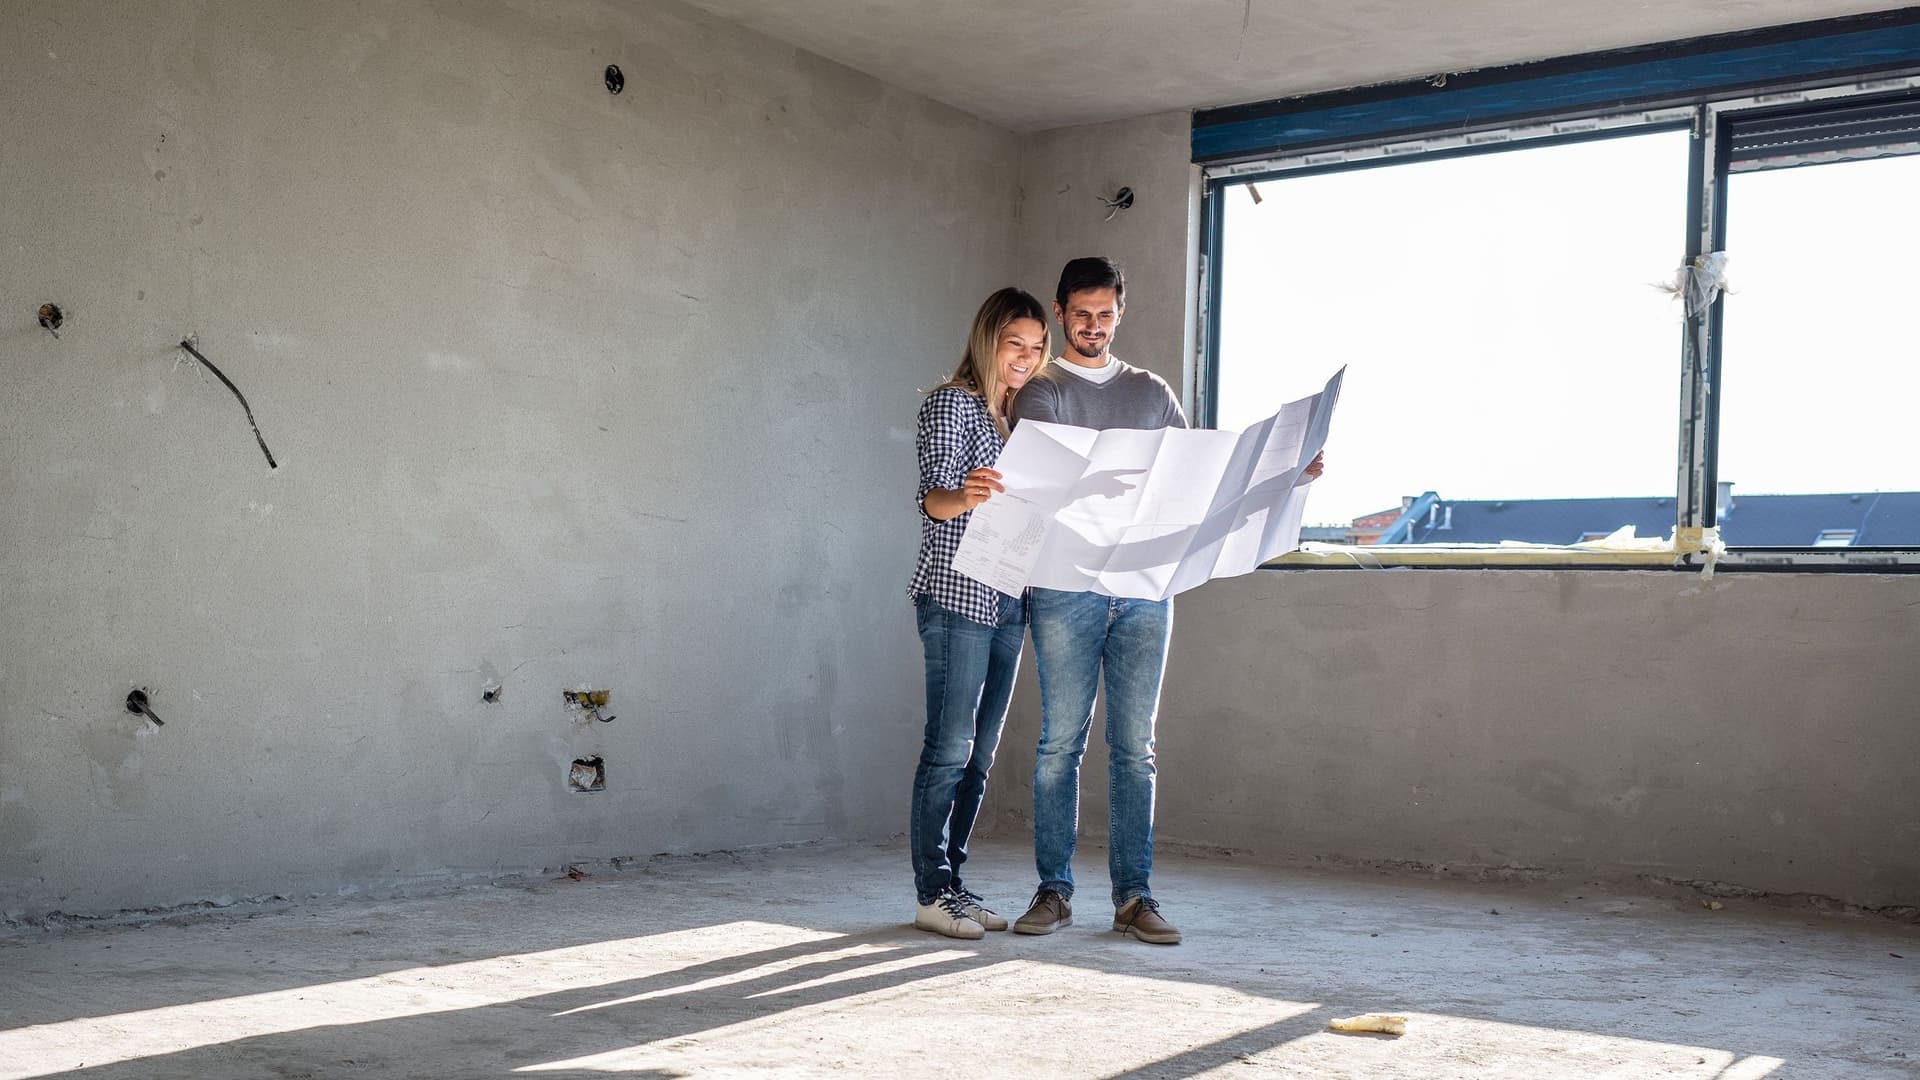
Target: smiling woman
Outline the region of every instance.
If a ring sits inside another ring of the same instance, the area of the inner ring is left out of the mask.
[[[1008,433],[1007,412],[1014,395],[1047,360],[1049,337],[1044,310],[1034,296],[1011,286],[993,293],[976,313],[961,362],[952,377],[928,395],[920,410],[917,446],[920,476],[917,500],[923,520],[920,550],[910,589],[925,655],[926,717],[924,744],[914,783],[909,834],[917,900],[915,926],[951,937],[977,939],[988,929],[1005,930],[1008,921],[985,907],[981,897],[963,887],[960,874],[1008,706],[1026,631],[1026,603],[958,573],[951,565],[972,510],[1003,489],[994,468]]]

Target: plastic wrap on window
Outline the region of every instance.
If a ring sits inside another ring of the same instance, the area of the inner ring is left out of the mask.
[[[1677,269],[1671,282],[1660,287],[1683,300],[1685,316],[1692,318],[1705,312],[1724,290],[1728,257],[1726,251],[1717,251],[1696,256]]]

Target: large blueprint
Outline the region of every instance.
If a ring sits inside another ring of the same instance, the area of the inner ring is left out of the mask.
[[[1297,547],[1308,486],[1302,471],[1323,448],[1344,368],[1316,395],[1286,404],[1278,413],[1240,432],[1180,429],[1102,431],[1034,421],[1020,422],[995,465],[1006,489],[975,509],[952,564],[956,570],[1011,595],[1031,586],[1144,599],[1164,599],[1215,578],[1242,574]]]

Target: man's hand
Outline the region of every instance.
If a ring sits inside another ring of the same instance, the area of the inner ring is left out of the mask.
[[[1321,477],[1324,471],[1324,452],[1320,452],[1306,467],[1303,472],[1309,482]]]

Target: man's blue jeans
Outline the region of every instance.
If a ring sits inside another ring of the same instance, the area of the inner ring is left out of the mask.
[[[1071,861],[1076,846],[1080,766],[1090,732],[1097,688],[1104,670],[1106,739],[1109,750],[1109,867],[1115,907],[1137,896],[1151,896],[1152,833],[1156,780],[1154,731],[1172,621],[1172,601],[1149,601],[1037,588],[1031,590],[1030,610],[1042,707],[1042,725],[1034,771],[1034,819],[1036,862],[1042,888],[1073,896]]]
[[[925,657],[927,713],[924,744],[915,776],[910,827],[913,866],[918,903],[927,904],[948,887],[961,888],[960,870],[967,857],[967,846],[984,797],[988,775],[1000,739],[1018,667],[1026,628],[1021,598],[999,596],[999,625],[990,628],[943,608],[926,595],[918,598],[916,614]]]

